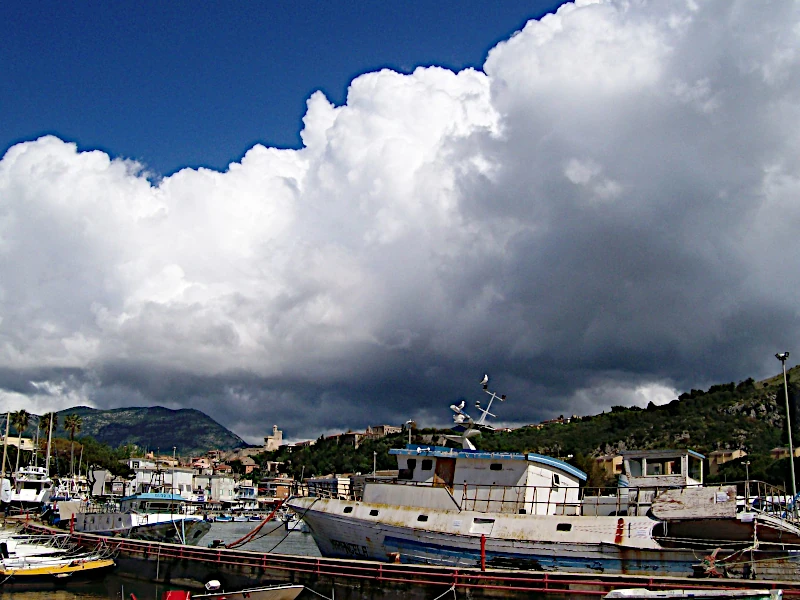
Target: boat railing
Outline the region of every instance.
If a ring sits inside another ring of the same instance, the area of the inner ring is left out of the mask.
[[[391,484],[424,488],[446,487],[460,510],[487,513],[569,515],[596,516],[643,516],[647,514],[657,496],[666,490],[697,486],[597,487],[478,485],[467,484],[451,486],[439,481],[411,481],[394,478],[367,478],[365,482]],[[760,481],[720,483],[736,487],[739,506],[736,510],[765,514],[800,526],[800,507],[796,507],[792,501],[792,497],[779,487]],[[341,479],[308,484],[308,495],[323,498],[359,501],[363,499],[364,481],[347,482]]]
[[[797,505],[798,497],[794,498],[782,488],[762,481],[754,480],[730,483],[730,485],[736,485],[739,504],[738,510],[742,512],[753,512],[770,515],[776,518],[790,522],[800,527],[800,509]]]

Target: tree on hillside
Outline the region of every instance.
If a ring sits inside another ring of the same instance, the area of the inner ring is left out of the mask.
[[[80,416],[76,414],[72,414],[65,417],[64,422],[64,429],[70,433],[71,452],[70,453],[70,474],[74,477],[74,439],[75,435],[81,428],[82,424],[82,420]]]
[[[11,421],[17,431],[18,435],[17,455],[16,460],[15,473],[19,468],[19,463],[21,452],[21,440],[22,434],[27,427],[30,421],[30,415],[26,410],[22,409],[12,414]]]

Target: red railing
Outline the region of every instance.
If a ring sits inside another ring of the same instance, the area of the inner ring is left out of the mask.
[[[523,571],[517,572],[499,571],[385,563],[367,561],[286,555],[270,553],[179,545],[75,533],[72,537],[77,543],[90,548],[102,547],[132,557],[158,557],[159,561],[174,559],[208,563],[218,567],[228,565],[235,569],[253,568],[336,578],[371,580],[381,582],[446,587],[453,586],[457,589],[496,590],[525,593],[539,592],[575,596],[600,597],[612,589],[624,587],[644,587],[654,590],[689,589],[735,590],[744,588],[771,589],[782,589],[785,598],[800,598],[800,584],[758,580],[697,580],[640,576],[578,574]],[[52,531],[41,526],[29,525],[28,529],[44,532]]]

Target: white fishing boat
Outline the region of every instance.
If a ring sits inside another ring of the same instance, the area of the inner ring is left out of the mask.
[[[205,585],[207,593],[196,594],[186,591],[167,591],[162,594],[162,600],[289,600],[294,600],[305,589],[303,585],[295,584],[264,586],[235,591],[224,591],[219,581],[213,579]]]
[[[800,579],[800,529],[790,513],[750,506],[738,513],[736,485],[703,486],[702,456],[689,450],[631,452],[624,455],[625,476],[614,490],[591,490],[580,486],[587,476],[571,464],[543,455],[478,451],[471,442],[483,427],[493,401],[505,399],[488,390],[487,378],[481,384],[492,400],[476,422],[464,410],[463,403],[452,406],[462,448],[412,445],[389,452],[397,457],[399,474],[396,480],[374,479],[348,491],[310,486],[310,497],[291,497],[286,504],[306,522],[323,556],[466,567],[485,566],[550,571],[639,574],[673,576],[714,575],[764,579]],[[785,495],[764,486],[759,495],[764,497]]]
[[[110,509],[106,506],[85,505],[75,516],[74,531],[107,536],[119,536],[152,541],[179,543],[189,545],[197,544],[202,537],[210,530],[211,526],[200,511],[201,505],[190,501],[178,494],[168,493],[148,492],[125,497],[120,500],[118,509]]]
[[[782,590],[778,589],[688,589],[650,590],[643,588],[616,589],[602,597],[606,600],[618,599],[637,600],[655,600],[664,599],[668,600],[681,599],[710,600],[722,599],[745,600],[781,600],[783,596]]]

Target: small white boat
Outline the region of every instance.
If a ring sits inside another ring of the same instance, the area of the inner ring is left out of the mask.
[[[651,590],[643,588],[616,589],[603,596],[604,599],[652,600],[657,599],[694,599],[698,600],[719,599],[756,600],[780,600],[782,596],[782,590],[750,589],[684,589],[662,590]]]
[[[220,581],[212,580],[205,585],[207,593],[197,595],[187,591],[167,591],[162,594],[162,600],[263,600],[294,600],[305,589],[303,585],[288,584],[284,585],[267,586],[252,588],[231,592],[221,590]]]

